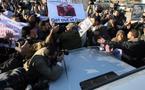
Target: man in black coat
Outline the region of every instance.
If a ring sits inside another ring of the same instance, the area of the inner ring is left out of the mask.
[[[115,48],[120,49],[122,50],[122,52],[121,59],[131,65],[135,67],[139,67],[145,65],[144,61],[143,60],[144,56],[145,58],[145,42],[140,40],[138,40],[138,32],[135,30],[131,30],[130,32],[129,30],[128,36],[127,34],[128,39],[129,40],[121,43],[110,41],[108,41],[104,42],[110,46],[110,48],[117,49]]]

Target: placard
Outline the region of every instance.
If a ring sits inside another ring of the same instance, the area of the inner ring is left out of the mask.
[[[93,24],[91,20],[89,19],[91,18],[86,18],[85,20],[80,23],[79,24],[80,30],[79,28],[79,33],[81,37],[82,37]]]
[[[140,20],[145,10],[145,4],[134,4],[132,13],[131,18],[133,20]]]
[[[51,21],[57,23],[65,23],[74,22],[78,22],[83,21],[86,17],[84,9],[82,4],[70,4],[66,3],[52,2],[48,2],[48,10],[49,14],[48,15]]]
[[[0,38],[2,38],[6,37],[6,34],[9,33],[13,34],[13,38],[16,40],[19,40],[17,39],[21,38],[21,30],[23,26],[19,23],[12,20],[3,15],[0,15]]]

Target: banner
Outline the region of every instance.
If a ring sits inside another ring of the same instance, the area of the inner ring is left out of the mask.
[[[70,4],[66,3],[52,2],[48,2],[47,5],[48,3],[47,7],[48,5],[48,10],[49,14],[48,15],[51,21],[57,23],[62,23],[75,22],[79,22],[85,19],[85,12],[82,4]]]
[[[11,33],[12,34],[14,39],[17,40],[21,37],[21,30],[23,26],[21,25],[19,25],[21,24],[10,19],[3,15],[0,15],[0,38],[2,38],[6,37],[6,36],[7,33]]]

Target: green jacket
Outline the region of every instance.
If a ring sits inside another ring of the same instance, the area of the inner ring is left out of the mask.
[[[30,77],[32,77],[32,79],[39,78],[41,78],[49,80],[56,80],[61,75],[62,71],[62,67],[56,64],[57,65],[50,66],[51,64],[48,58],[47,57],[47,48],[45,47],[41,49],[36,52],[28,62],[27,60],[27,66]]]

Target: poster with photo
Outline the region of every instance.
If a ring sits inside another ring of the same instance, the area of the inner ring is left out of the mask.
[[[68,5],[61,4],[57,6],[58,15],[61,16],[76,16],[76,14],[75,10],[73,6],[68,4]]]
[[[69,3],[55,2],[49,2],[47,3],[48,5],[48,13],[49,11],[48,15],[51,21],[57,23],[64,23],[75,22],[79,22],[83,21],[86,17],[86,15],[82,4],[73,4]]]
[[[132,13],[131,18],[133,20],[140,20],[142,16],[145,11],[145,4],[134,4]]]
[[[85,20],[80,23],[79,24],[80,29],[79,30],[80,37],[82,37],[93,24],[93,22],[89,19],[91,18],[86,18]]]

